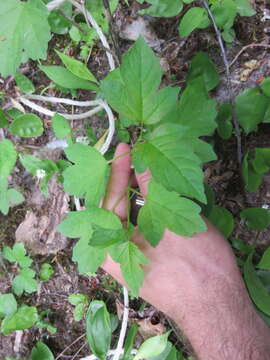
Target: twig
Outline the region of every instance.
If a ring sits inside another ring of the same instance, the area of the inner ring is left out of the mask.
[[[52,1],[46,5],[46,6],[49,11],[53,11],[55,9],[60,7],[65,1],[66,0],[56,0]]]
[[[78,350],[71,359],[72,360],[74,360],[77,356],[83,349],[87,344],[87,342],[85,342]]]
[[[109,148],[112,141],[115,130],[115,121],[114,116],[111,109],[108,104],[104,101],[100,99],[99,101],[100,107],[101,105],[106,112],[108,117],[109,123],[109,131],[105,142],[99,151],[103,154],[105,154]]]
[[[94,355],[89,356],[84,358],[79,359],[81,360],[100,360]],[[110,350],[107,355],[107,359],[114,355],[115,354],[115,350]],[[133,349],[131,352],[131,355],[136,355],[137,351],[138,350]],[[122,352],[123,354],[123,351]]]
[[[57,356],[55,360],[57,360],[62,357],[63,354],[75,344],[83,338],[85,337],[85,333],[83,334],[76,339],[69,345]]]
[[[86,34],[85,30],[75,21],[70,17],[62,10],[60,9],[55,10],[73,25],[73,26],[77,28],[84,34]]]
[[[36,104],[29,100],[21,96],[18,100],[25,105],[29,107],[38,112],[50,117],[54,116],[56,112],[54,111],[49,110],[37,104]],[[76,114],[70,115],[72,114],[58,113],[63,116],[68,120],[81,120],[92,116],[102,110],[103,106],[99,105],[100,106],[97,106],[93,109],[81,114]]]
[[[20,351],[21,344],[23,335],[23,331],[22,330],[19,330],[15,331],[15,336],[14,347],[13,349],[16,355],[18,355]]]
[[[217,25],[214,17],[208,4],[207,0],[202,0],[202,2],[205,8],[206,9],[211,20],[218,39],[219,46],[221,50],[223,62],[225,67],[226,75],[230,104],[232,105],[233,115],[233,123],[234,125],[237,142],[237,157],[239,165],[241,165],[242,157],[241,133],[237,119],[236,114],[236,109],[233,90],[230,71],[230,66],[227,58],[227,54],[225,49],[223,40],[220,32]]]
[[[129,307],[129,299],[128,292],[126,288],[127,287],[123,287],[124,301],[124,309],[122,323],[121,329],[118,342],[115,353],[113,359],[114,360],[119,360],[120,357],[123,351],[124,340],[126,335],[127,327],[128,323]]]
[[[109,49],[110,47],[107,40],[102,31],[100,27],[97,23],[96,21],[87,9],[76,1],[74,0],[68,0],[71,4],[75,6],[79,11],[83,13],[88,23],[89,22],[90,23],[92,27],[94,27],[104,47]],[[115,69],[115,65],[113,57],[109,52],[106,52],[106,54],[110,67],[111,71]]]
[[[253,44],[249,44],[243,47],[238,53],[229,65],[230,68],[238,59],[242,54],[244,52],[248,49],[250,48],[257,47],[269,48],[270,50],[270,44],[266,44],[258,43],[260,44],[252,43]]]

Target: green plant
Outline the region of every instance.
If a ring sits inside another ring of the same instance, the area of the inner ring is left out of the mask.
[[[38,282],[34,279],[36,272],[30,268],[32,261],[30,257],[26,256],[26,251],[22,243],[17,243],[11,248],[5,246],[3,250],[3,257],[10,262],[15,262],[20,266],[19,270],[19,274],[12,280],[12,286],[13,292],[17,295],[22,295],[23,292],[30,293],[37,291]]]
[[[32,327],[42,328],[46,328],[50,334],[55,333],[57,329],[52,326],[49,322],[44,320],[43,317],[47,315],[49,311],[41,312],[39,315],[36,306],[30,306],[23,304],[18,305],[16,299],[12,293],[0,294],[0,320],[2,317],[1,331],[4,335],[8,335],[14,331],[28,329]],[[12,291],[16,296],[20,296],[24,293],[32,294],[38,290],[38,283],[35,278],[36,272],[29,267],[33,264],[33,260],[30,257],[26,255],[26,251],[23,243],[16,243],[12,248],[4,246],[2,254],[3,258],[15,264],[18,268],[18,275],[15,276],[12,281]],[[52,269],[44,266],[50,264],[42,264],[40,276],[44,281],[52,275]]]
[[[112,54],[102,32],[108,32],[109,26],[101,0],[86,1],[86,8],[72,0],[78,15],[68,0],[55,8],[51,7],[52,2],[45,0],[11,1],[0,4],[0,49],[1,53],[0,72],[2,76],[14,74],[19,93],[16,102],[52,118],[52,131],[65,145],[65,160],[54,161],[34,156],[26,149],[22,150],[6,138],[0,141],[0,211],[6,215],[11,207],[23,202],[24,198],[18,191],[10,187],[12,173],[17,160],[35,179],[43,193],[48,197],[50,180],[55,176],[69,195],[74,197],[77,211],[70,212],[58,227],[59,231],[71,238],[78,239],[73,249],[72,259],[78,264],[79,273],[94,274],[108,253],[119,264],[132,295],[137,296],[144,279],[143,266],[148,264],[148,259],[131,240],[135,229],[127,213],[128,223],[125,227],[115,213],[99,208],[107,188],[112,158],[106,155],[116,127],[119,140],[130,141],[130,130],[136,129],[137,139],[132,138],[132,163],[138,174],[149,168],[152,176],[148,194],[145,198],[145,203],[138,215],[138,229],[152,246],[157,246],[166,228],[181,235],[190,236],[207,228],[201,214],[208,218],[230,241],[238,253],[239,264],[243,266],[245,279],[252,299],[260,311],[269,317],[269,293],[263,271],[269,270],[269,247],[255,267],[252,262],[254,246],[245,244],[241,239],[232,237],[235,221],[231,212],[215,203],[215,194],[204,182],[203,165],[217,159],[209,139],[216,131],[224,141],[235,135],[239,137],[235,123],[240,125],[240,136],[254,132],[261,123],[270,123],[270,78],[266,78],[258,88],[245,90],[224,104],[219,104],[208,94],[220,84],[220,76],[208,54],[197,52],[190,64],[185,88],[163,86],[160,62],[141,36],[122,57],[120,66],[116,69]],[[17,69],[28,59],[37,60],[46,58],[48,44],[52,32],[63,35],[69,33],[73,43],[79,44],[81,57],[87,60],[95,40],[100,37],[112,71],[99,82],[86,64],[54,48],[64,66],[39,64],[39,68],[62,93],[76,95],[81,89],[91,92],[95,100],[83,101],[34,95],[35,85]],[[250,16],[255,13],[247,0],[223,0],[195,2],[189,1],[148,0],[150,6],[139,13],[160,17],[170,17],[179,14],[185,6],[187,10],[181,19],[179,27],[180,36],[188,36],[194,29],[202,29],[216,24],[225,41],[231,43],[234,37],[233,26],[236,16]],[[13,331],[32,327],[45,328],[52,333],[56,330],[46,319],[47,312],[39,314],[34,306],[18,305],[12,293],[0,296],[1,331],[6,335]],[[87,315],[87,337],[93,352],[101,359],[105,359],[110,348],[113,329],[111,318],[103,301],[91,302]],[[39,116],[11,109],[7,111],[0,110],[0,126],[8,137],[12,135],[27,139],[41,136],[47,127]],[[30,268],[32,263],[22,244],[15,244],[12,248],[4,247],[3,257],[18,266],[18,274],[11,282],[15,295],[32,294],[37,288],[36,272]],[[256,191],[270,167],[270,153],[268,148],[247,149],[242,162],[242,174],[247,191]],[[164,334],[143,344],[134,359],[149,357],[158,360],[175,360],[179,354]],[[108,117],[109,127],[98,140],[90,129],[83,128],[92,145],[82,144],[71,121],[84,119],[101,112]],[[259,232],[269,225],[269,211],[261,208],[247,208],[239,212],[248,227]],[[35,103],[36,101],[86,107],[87,111],[80,114],[58,113]],[[74,317],[77,322],[82,319],[89,304],[89,298],[82,294],[71,294],[68,301],[75,306]],[[32,359],[53,360],[53,355],[45,344],[38,343],[32,351]],[[136,325],[130,329],[124,348],[124,360],[133,359],[132,349],[137,330]],[[39,276],[42,281],[48,281],[54,272],[51,265],[47,263],[41,265]],[[139,191],[128,186],[126,192],[129,199]],[[112,13],[116,8],[118,1],[110,1]],[[37,38],[33,37],[34,32],[43,34]]]
[[[222,36],[226,42],[231,43],[236,35],[232,27],[237,14],[241,16],[251,16],[255,14],[254,10],[251,6],[248,0],[206,0],[201,2],[202,7],[197,6],[189,8],[182,18],[179,25],[179,34],[183,37],[187,36],[196,29],[205,29],[211,25],[211,19],[209,19],[207,10],[204,3],[209,4],[211,12],[217,25],[222,32]],[[148,0],[146,1],[152,5],[139,13],[146,14],[157,17],[168,17],[175,16],[182,11],[184,4],[196,3],[194,0],[181,0],[173,2],[169,0]],[[145,0],[137,0],[142,4]]]
[[[80,321],[84,316],[87,309],[89,305],[89,297],[83,294],[77,293],[78,294],[73,294],[69,295],[68,300],[70,303],[71,304],[75,306],[73,314],[75,322],[76,321]]]

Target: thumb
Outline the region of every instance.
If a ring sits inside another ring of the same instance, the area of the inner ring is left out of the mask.
[[[103,202],[103,208],[109,210],[113,210],[122,220],[126,219],[128,207],[126,190],[127,186],[128,188],[131,171],[131,167],[130,146],[125,143],[120,143],[117,147],[115,154],[115,160],[113,160],[111,168],[111,173],[108,186],[106,195]]]

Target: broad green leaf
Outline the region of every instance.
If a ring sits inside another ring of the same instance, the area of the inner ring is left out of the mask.
[[[122,116],[137,123],[145,123],[152,124],[161,120],[170,110],[177,100],[178,88],[166,87],[158,91],[161,80],[162,72],[159,60],[148,46],[141,36],[127,53],[123,56],[122,65],[117,69],[111,72],[101,83],[101,89],[106,99],[113,108]]]
[[[87,80],[81,78],[73,74],[72,72],[65,68],[61,66],[51,65],[53,66],[47,66],[39,65],[39,67],[47,76],[50,80],[54,82],[58,85],[65,88],[72,89],[81,89],[98,91],[99,90],[98,86],[94,84],[94,83]]]
[[[40,182],[39,183],[40,188],[42,192],[43,192],[45,196],[48,196],[48,185],[49,181],[55,173],[56,174],[60,170],[54,161],[50,160],[42,160],[38,158],[31,155],[23,155],[25,156],[20,156],[20,161],[27,171],[38,178]]]
[[[44,281],[42,282],[47,282],[53,275],[54,274],[54,270],[52,266],[48,263],[43,263],[41,266],[41,268],[39,274],[40,280]]]
[[[148,358],[150,360],[167,360],[167,358],[169,355],[172,349],[172,345],[168,340],[165,348],[164,351],[162,351],[159,355]]]
[[[72,260],[78,264],[78,269],[81,274],[91,273],[92,274],[96,272],[98,268],[102,265],[105,259],[105,251],[102,249],[97,248],[89,245],[89,241],[85,238],[83,238],[77,242],[73,249],[73,251]]]
[[[167,347],[168,337],[170,333],[171,332],[167,332],[167,333],[160,335],[155,336],[148,339],[141,345],[135,357],[134,356],[134,360],[142,360],[146,358],[149,358],[160,355],[166,348]]]
[[[252,16],[256,14],[256,12],[251,5],[251,4],[250,0],[235,0],[237,8],[237,10],[240,16]]]
[[[14,189],[9,189],[7,193],[7,195],[10,206],[15,206],[20,204],[25,200],[23,195],[21,193]]]
[[[5,316],[9,316],[15,313],[17,309],[17,303],[15,298],[13,294],[9,293],[10,294],[0,294],[0,318],[4,318]]]
[[[72,18],[72,4],[67,1],[65,1],[59,8],[54,11],[50,11],[50,15],[49,15],[48,19],[51,29],[51,31],[59,35],[62,35],[67,34],[71,26],[71,23],[61,14],[56,10],[60,9],[64,14],[70,18]],[[46,4],[49,2],[46,0]]]
[[[233,129],[232,120],[232,105],[230,104],[222,104],[219,109],[218,116],[217,114],[216,121],[218,125],[217,130],[217,131],[220,137],[221,137],[225,140],[229,139],[231,137]]]
[[[217,126],[215,119],[217,114],[217,101],[210,99],[205,87],[205,83],[202,76],[190,81],[190,82],[182,94],[176,108],[163,120],[169,122],[173,122],[187,127],[190,129],[189,134],[193,136],[197,136],[212,135],[214,132]]]
[[[1,108],[0,111],[0,128],[4,128],[8,127],[9,123],[5,113]]]
[[[139,230],[152,245],[156,246],[161,239],[166,228],[177,234],[189,237],[198,232],[202,232],[206,230],[206,225],[200,215],[201,208],[191,200],[181,197],[177,193],[168,191],[162,186],[152,180],[149,185],[149,191],[146,198],[146,203],[140,210],[138,218],[138,222]]]
[[[253,254],[250,254],[244,265],[244,277],[250,296],[254,303],[258,308],[260,310],[267,315],[270,316],[270,296],[267,290],[264,286],[261,281],[258,277],[253,267],[252,260]]]
[[[264,79],[260,84],[260,86],[265,96],[270,97],[270,77],[268,77]]]
[[[164,124],[157,128],[151,135],[149,140],[135,146],[133,153],[136,159],[135,168],[139,173],[140,171],[136,165],[139,162],[149,168],[155,181],[160,183],[169,190],[176,191],[183,195],[198,199],[200,201],[205,202],[205,198],[203,182],[203,173],[200,166],[203,161],[210,161],[215,159],[215,155],[209,145],[193,136],[189,135],[191,129],[175,124]],[[188,152],[185,150],[189,148]]]
[[[37,291],[38,287],[38,283],[34,278],[36,274],[33,270],[29,268],[24,268],[26,269],[22,269],[20,273],[13,279],[12,284],[12,289],[14,293],[18,296],[22,295],[24,291],[25,292],[29,294],[34,292]]]
[[[100,208],[95,208],[90,210],[85,210],[77,212],[70,212],[64,220],[58,227],[58,230],[66,236],[73,238],[81,238],[74,247],[73,252],[73,261],[77,261],[80,273],[95,272],[97,269],[103,262],[105,258],[105,254],[104,250],[96,247],[90,246],[89,243],[93,234],[93,226],[101,227],[104,229],[109,229],[113,231],[122,229],[122,223],[117,216],[111,212]]]
[[[234,226],[234,219],[232,215],[228,210],[217,205],[216,205],[214,206],[213,206],[212,210],[208,218],[211,223],[216,226],[219,231],[227,238],[229,237],[233,230]]]
[[[130,241],[127,241],[123,243],[110,249],[110,253],[114,261],[120,263],[122,274],[125,281],[126,281],[133,296],[137,297],[139,294],[139,288],[143,285],[144,277],[144,272],[141,265],[147,265],[148,261],[145,256],[134,243]]]
[[[24,75],[22,73],[16,72],[15,76],[15,80],[17,85],[19,88],[21,92],[29,94],[33,93],[35,90],[35,88],[32,82]]]
[[[47,55],[47,51],[48,43],[51,37],[50,33],[50,29],[47,18],[49,13],[47,9],[40,0],[28,0],[26,3],[18,0],[9,0],[0,2],[0,32],[2,40],[0,42],[0,51],[1,55],[0,66],[0,72],[4,78],[5,77],[15,73],[20,64],[30,58],[33,60],[41,59],[45,59]]]
[[[258,265],[257,266],[258,268],[266,270],[270,270],[270,247],[268,247],[266,251],[264,253]]]
[[[268,172],[270,167],[270,148],[255,148],[255,156],[253,160],[252,159],[252,164],[255,171],[260,174],[264,174]]]
[[[14,244],[13,248],[7,247],[9,246],[4,246],[3,251],[3,257],[7,260],[11,262],[17,262],[21,268],[28,268],[32,263],[32,261],[30,257],[26,256],[26,251],[23,242],[19,242]]]
[[[222,0],[217,2],[211,6],[211,10],[214,16],[216,22],[219,28],[228,30],[229,29],[233,26],[235,18],[237,14],[237,7],[235,3],[235,0]]]
[[[101,360],[105,360],[107,353],[110,348],[111,340],[111,327],[110,316],[107,310],[106,305],[103,301],[96,301],[91,302],[87,313],[86,322],[86,332],[87,338],[91,351]]]
[[[222,32],[221,34],[223,39],[224,39],[224,41],[230,45],[235,39],[236,35],[235,37],[235,32],[233,28],[225,28]]]
[[[262,208],[257,208],[253,207],[255,208],[247,208],[241,211],[240,214],[241,219],[245,219],[246,221],[246,225],[250,228],[254,230],[260,231],[264,229],[270,225],[270,211]]]
[[[9,128],[9,131],[13,134],[18,136],[28,138],[41,136],[44,130],[42,121],[37,115],[33,114],[24,114],[14,119]]]
[[[100,248],[104,248],[115,244],[124,241],[126,238],[126,234],[125,230],[121,228],[116,230],[111,229],[107,229],[103,227],[95,225],[93,227],[93,231],[89,245]]]
[[[181,358],[183,357],[179,358],[179,354],[174,346],[172,346],[172,343],[168,341],[165,349],[160,355],[149,358],[149,360],[184,360]]]
[[[37,342],[33,349],[32,348],[31,356],[31,360],[54,360],[54,357],[48,346],[41,342]]]
[[[38,321],[38,316],[36,307],[30,307],[26,305],[22,305],[15,313],[9,316],[5,317],[1,324],[1,332],[5,335],[9,335],[12,331],[29,329],[30,328]]]
[[[0,142],[0,177],[8,177],[10,174],[16,162],[17,157],[17,153],[14,146],[10,140],[6,139]]]
[[[245,187],[247,190],[252,192],[257,190],[260,185],[261,185],[263,178],[263,174],[257,173],[254,168],[252,162],[249,158],[249,151],[244,157],[242,164],[242,175],[245,183]]]
[[[236,106],[237,118],[239,123],[243,128],[246,134],[248,134],[252,131],[256,130],[258,124],[263,121],[266,110],[269,103],[269,99],[261,94],[260,90],[256,88],[248,89],[241,93],[236,97]]]
[[[77,27],[73,26],[72,26],[69,32],[69,35],[72,40],[77,43],[79,43],[82,39],[82,32],[80,32],[80,31]]]
[[[83,302],[86,303],[84,302],[88,303],[89,299],[89,297],[83,294],[79,293],[75,294],[73,294],[69,295],[68,300],[70,303],[71,304],[75,306]]]
[[[12,108],[8,110],[7,111],[8,116],[12,118],[13,119],[14,119],[20,116],[21,115],[25,114],[16,108]]]
[[[244,241],[238,238],[231,238],[230,240],[232,244],[233,247],[238,250],[243,254],[245,255],[249,255],[253,250],[253,247],[250,245],[249,245]]]
[[[75,306],[75,308],[73,312],[73,316],[75,321],[81,321],[86,311],[89,304],[89,297],[83,294],[77,293],[79,294],[73,294],[69,295],[68,299],[69,303]]]
[[[151,3],[151,6],[148,8],[140,11],[139,13],[141,14],[145,14],[156,17],[171,17],[175,16],[180,13],[183,7],[183,5],[182,0],[175,1],[169,0],[147,0],[148,3]]]
[[[25,168],[28,172],[35,176],[37,176],[37,171],[41,169],[45,171],[46,175],[51,175],[57,172],[58,168],[55,162],[51,160],[43,160],[31,155],[23,155],[25,156],[20,156],[20,161]]]
[[[71,132],[71,128],[69,123],[65,118],[64,116],[57,114],[55,114],[52,119],[52,126],[54,133],[57,138],[62,139],[66,137]]]
[[[7,215],[9,211],[9,204],[7,195],[8,187],[8,182],[6,178],[1,178],[0,176],[0,211],[5,215]]]
[[[207,13],[205,9],[200,7],[193,7],[187,11],[181,20],[179,27],[179,33],[181,37],[185,37],[189,35],[192,31],[198,28],[201,29],[201,28],[205,28],[210,25],[210,21],[209,21]]]
[[[102,197],[104,196],[106,189],[108,174],[108,164],[102,155],[93,147],[88,146],[77,143],[65,149],[66,154],[68,159],[75,164],[64,170],[63,174],[65,191],[79,198],[85,198],[87,206],[92,205],[98,205]]]
[[[0,178],[0,211],[5,215],[7,215],[10,207],[15,206],[20,204],[24,201],[24,197],[21,193],[14,189],[8,189],[8,183],[6,179],[4,178]]]
[[[56,52],[61,59],[63,63],[69,71],[79,78],[87,80],[93,82],[97,82],[97,81],[95,77],[90,71],[85,64],[56,50]]]
[[[220,78],[218,73],[213,62],[212,61],[206,54],[202,52],[198,52],[193,58],[191,64],[189,68],[187,82],[190,82],[195,79],[201,76],[203,77],[207,91],[209,91],[213,89],[218,85],[219,81]]]

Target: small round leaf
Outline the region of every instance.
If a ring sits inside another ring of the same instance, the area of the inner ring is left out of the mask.
[[[15,135],[26,138],[35,137],[41,136],[44,130],[42,121],[37,115],[33,114],[26,114],[18,117],[12,122],[9,128],[10,132]]]
[[[269,210],[264,209],[260,208],[248,208],[241,211],[240,216],[241,218],[246,220],[246,225],[251,229],[259,231],[264,229],[270,225],[270,214]]]

